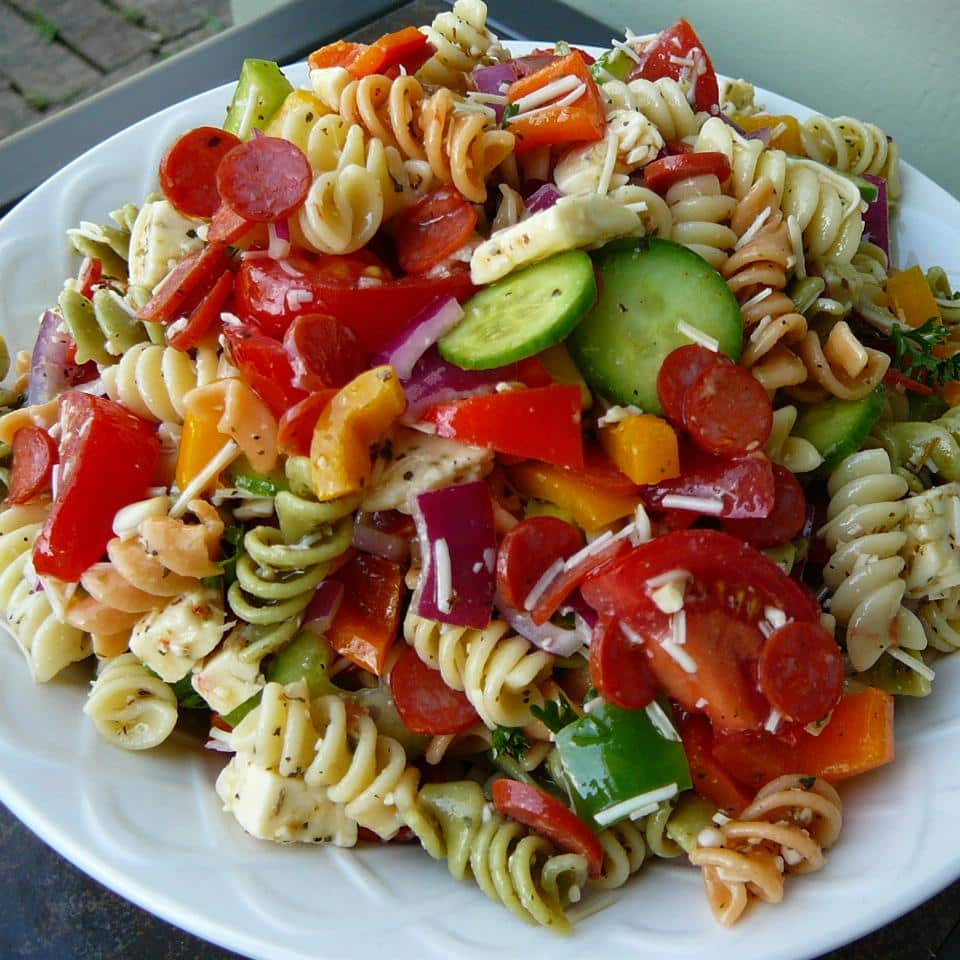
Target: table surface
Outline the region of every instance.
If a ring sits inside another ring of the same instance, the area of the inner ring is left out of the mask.
[[[38,960],[109,960],[129,956],[160,960],[234,960],[238,955],[202,941],[143,911],[80,872],[31,833],[0,804],[0,915],[0,958],[34,958]],[[876,932],[819,960],[960,960],[960,880],[923,905]],[[532,36],[545,23],[551,23],[550,33],[603,44],[610,29],[585,19],[556,3],[539,3],[526,6],[490,0],[491,18],[506,36]],[[429,22],[435,12],[447,4],[424,0],[403,4],[384,2],[385,13],[349,35],[353,39],[368,41],[398,26]]]

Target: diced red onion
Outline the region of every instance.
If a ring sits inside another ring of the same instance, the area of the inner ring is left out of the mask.
[[[459,303],[452,297],[439,298],[419,312],[403,330],[374,359],[375,364],[390,364],[395,368],[401,380],[409,380],[415,366],[426,351],[441,338],[454,329],[463,317],[463,311]]]
[[[531,214],[550,208],[563,196],[559,189],[553,183],[545,183],[534,191],[526,202],[527,210]]]
[[[404,385],[408,405],[400,421],[409,425],[418,422],[425,411],[436,404],[494,391],[498,383],[515,381],[518,377],[518,368],[516,364],[481,371],[465,370],[455,366],[442,359],[435,347],[430,347],[419,360]]]
[[[260,128],[254,127],[252,130],[252,138],[257,139],[267,136]]]
[[[365,520],[362,514],[358,514],[355,521],[352,544],[357,550],[397,562],[402,562],[408,558],[410,551],[410,543],[408,539],[400,535],[388,532]]]
[[[483,480],[422,493],[416,498],[414,512],[422,564],[419,580],[412,601],[413,608],[420,616],[446,623],[483,629],[489,624],[493,605],[495,582],[496,539],[492,500],[489,489]]]
[[[876,200],[869,203],[864,218],[865,231],[869,236],[869,240],[881,248],[889,259],[890,255],[889,230],[889,213],[887,183],[884,178],[869,174],[863,174],[864,178],[877,187],[878,193]]]
[[[499,95],[503,94],[502,84],[506,83],[508,86],[517,80],[520,76],[516,61],[508,61],[494,65],[475,68],[471,74],[471,79],[476,90],[485,93]]]
[[[763,135],[759,136],[755,135],[765,130],[766,139],[765,142],[769,142],[771,132],[773,128],[763,128],[760,130],[748,132],[730,117],[721,111],[717,115],[725,124],[729,126],[746,139],[764,139]]]
[[[67,358],[74,341],[70,333],[66,330],[63,318],[51,309],[43,314],[31,358],[31,365],[27,397],[27,404],[45,403],[58,396],[68,388],[94,379],[98,376],[96,366],[92,361],[81,365],[68,363]]]
[[[289,230],[286,221],[268,224],[268,236],[269,240],[268,249],[268,254],[270,258],[281,261],[289,256],[291,248]],[[282,222],[283,230],[279,229]],[[281,235],[285,232],[286,236]]]
[[[549,622],[539,625],[535,624],[530,614],[510,607],[497,592],[495,599],[495,605],[503,619],[519,634],[544,651],[562,657],[571,656],[590,642],[592,628],[576,609],[573,610],[575,626],[571,629],[566,629]],[[590,610],[595,620],[597,614]]]
[[[303,625],[303,629],[317,633],[326,633],[338,611],[343,598],[344,590],[343,584],[334,580],[323,580],[317,587],[313,597],[306,609]]]

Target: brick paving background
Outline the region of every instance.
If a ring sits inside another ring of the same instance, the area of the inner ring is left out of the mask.
[[[232,22],[228,0],[0,0],[0,139],[225,29]]]

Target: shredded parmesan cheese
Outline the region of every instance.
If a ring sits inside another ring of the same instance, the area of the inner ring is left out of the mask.
[[[680,742],[680,737],[666,713],[658,702],[654,699],[646,708],[647,715],[653,725],[664,739],[676,742]]]
[[[677,322],[677,331],[682,335],[694,342],[713,352],[718,352],[719,348],[719,341],[698,328],[682,320]]]
[[[675,494],[670,494],[663,497],[662,506],[668,509],[681,509],[694,511],[706,514],[719,515],[723,510],[724,504],[720,498],[705,498]]]
[[[575,90],[582,85],[582,81],[573,74],[560,78],[516,100],[514,104],[519,114],[523,114],[543,105],[549,104],[556,99]]]
[[[674,782],[647,792],[617,803],[597,812],[594,816],[595,821],[601,826],[605,827],[646,807],[654,804],[654,810],[658,804],[677,795],[678,791],[678,784]]]
[[[240,449],[236,442],[230,440],[221,449],[193,479],[182,492],[170,510],[169,515],[175,519],[181,517],[185,512],[190,501],[197,497],[207,484],[240,455]]]
[[[532,611],[554,580],[564,569],[564,562],[562,558],[558,558],[547,568],[531,589],[524,602],[524,608],[527,612]]]
[[[929,667],[918,658],[911,656],[899,648],[895,647],[890,647],[887,652],[895,659],[902,663],[922,677],[931,682],[935,679],[935,671]]]
[[[443,613],[450,614],[452,607],[452,575],[448,543],[443,537],[435,541],[433,550],[436,575],[436,600],[438,609]]]

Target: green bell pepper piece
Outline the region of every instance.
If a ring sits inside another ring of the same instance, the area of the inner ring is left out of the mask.
[[[605,53],[589,68],[592,76],[599,83],[609,79],[608,74],[617,80],[624,81],[635,64],[633,60],[620,50],[615,48]]]
[[[254,129],[264,130],[293,87],[282,72],[276,62],[256,59],[246,59],[243,63],[234,96],[228,108],[223,128],[243,140],[250,137]]]
[[[675,783],[678,793],[691,788],[692,783],[684,750],[681,741],[666,738],[645,710],[626,710],[606,703],[561,730],[555,737],[567,781],[573,792],[573,800],[580,816],[597,827],[596,814],[614,805]]]

